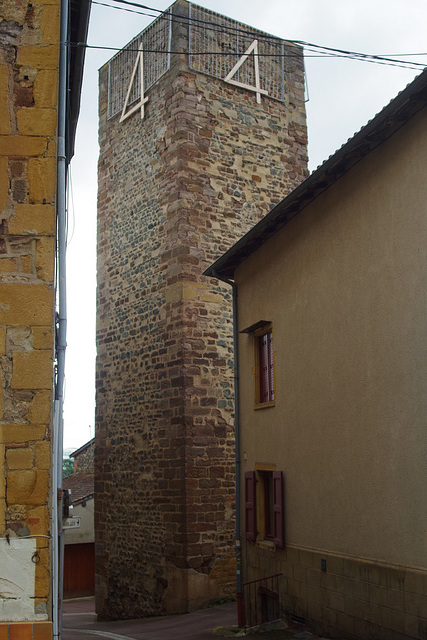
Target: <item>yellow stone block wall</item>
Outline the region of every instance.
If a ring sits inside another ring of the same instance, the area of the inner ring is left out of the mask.
[[[0,37],[0,537],[35,538],[37,546],[34,592],[34,616],[32,622],[0,620],[0,636],[51,638],[50,545],[51,428],[53,391],[55,215],[56,183],[56,147],[60,0],[34,0],[30,3],[2,0],[0,7],[1,32]]]

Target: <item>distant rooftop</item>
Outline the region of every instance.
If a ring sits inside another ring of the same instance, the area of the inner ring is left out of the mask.
[[[73,505],[83,502],[94,497],[94,474],[84,473],[69,475],[63,479],[63,489],[71,489],[71,496]]]
[[[95,444],[95,438],[92,438],[92,439],[73,452],[69,454],[69,457],[73,458],[78,455],[82,453]]]

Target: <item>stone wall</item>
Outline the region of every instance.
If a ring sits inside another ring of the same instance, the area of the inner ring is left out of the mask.
[[[308,550],[288,545],[285,551],[265,550],[246,544],[247,558],[252,568],[249,579],[256,579],[281,572],[280,587],[280,598],[282,613],[308,620],[319,635],[342,638],[374,638],[378,640],[397,640],[424,639],[427,633],[427,604],[425,572],[402,566],[396,566],[341,555]]]
[[[94,454],[95,444],[94,440],[92,440],[69,456],[74,459],[74,473],[94,473]]]
[[[100,71],[100,140],[98,237],[97,398],[95,463],[97,583],[97,613],[102,617],[120,618],[184,611],[235,593],[234,514],[235,485],[234,464],[232,314],[230,288],[202,277],[202,271],[306,176],[306,138],[302,52],[288,44],[285,102],[264,97],[258,105],[254,94],[188,68],[187,55],[173,55],[170,70],[148,91],[144,120],[137,113],[120,124],[118,116],[107,120],[108,64]],[[184,22],[173,22],[172,51],[188,51],[188,32]],[[188,16],[188,3],[174,4],[174,11]]]
[[[16,559],[7,567],[11,574],[1,576],[11,581],[11,589],[17,597],[16,608],[6,602],[0,610],[0,636],[4,621],[49,620],[50,596],[49,504],[50,435],[53,368],[55,213],[56,169],[56,124],[59,24],[59,0],[36,0],[31,3],[18,3],[14,0],[3,0],[0,11],[0,536],[9,540],[1,550],[10,561],[10,544],[18,549]],[[28,634],[37,626],[38,638],[51,638],[51,622],[18,625],[17,633]],[[17,577],[22,574],[30,578],[25,590]]]

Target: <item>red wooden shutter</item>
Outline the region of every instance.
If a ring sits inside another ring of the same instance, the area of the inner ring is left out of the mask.
[[[256,478],[255,471],[249,471],[245,473],[245,535],[247,540],[254,543],[256,539],[256,514],[255,491]]]
[[[273,350],[272,331],[270,331],[259,337],[258,341],[259,355],[259,390],[260,394],[259,401],[261,403],[270,402],[274,401],[274,379],[273,356]]]
[[[261,404],[269,401],[268,369],[268,346],[267,333],[259,337],[259,380],[260,396],[259,400]]]
[[[268,393],[270,402],[274,401],[274,378],[273,355],[273,349],[272,330],[267,334],[268,342],[268,380],[269,384]]]
[[[273,474],[273,497],[274,519],[274,543],[276,547],[283,548],[284,546],[284,503],[283,480],[283,471],[275,471]]]

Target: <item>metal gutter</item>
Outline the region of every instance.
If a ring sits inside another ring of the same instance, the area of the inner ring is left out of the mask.
[[[67,94],[68,74],[68,63],[67,48],[69,0],[61,0],[60,11],[60,45],[59,68],[58,112],[57,159],[56,228],[57,240],[57,273],[56,288],[58,304],[56,323],[56,371],[53,431],[52,498],[52,609],[53,639],[61,638],[62,626],[62,594],[63,540],[61,510],[63,428],[63,398],[65,367],[66,329],[66,265],[65,261],[66,241],[66,178],[67,174],[66,141]]]
[[[62,468],[63,446],[63,415],[67,318],[66,281],[66,245],[67,223],[66,196],[68,167],[74,152],[74,142],[79,111],[85,51],[84,46],[69,49],[69,38],[84,45],[87,39],[90,10],[90,0],[60,0],[60,20],[58,98],[56,221],[56,275],[55,288],[57,305],[55,342],[56,372],[54,387],[53,443],[51,477],[52,489],[52,622],[54,639],[60,639],[62,634],[63,568],[64,558],[64,541],[62,529]]]

